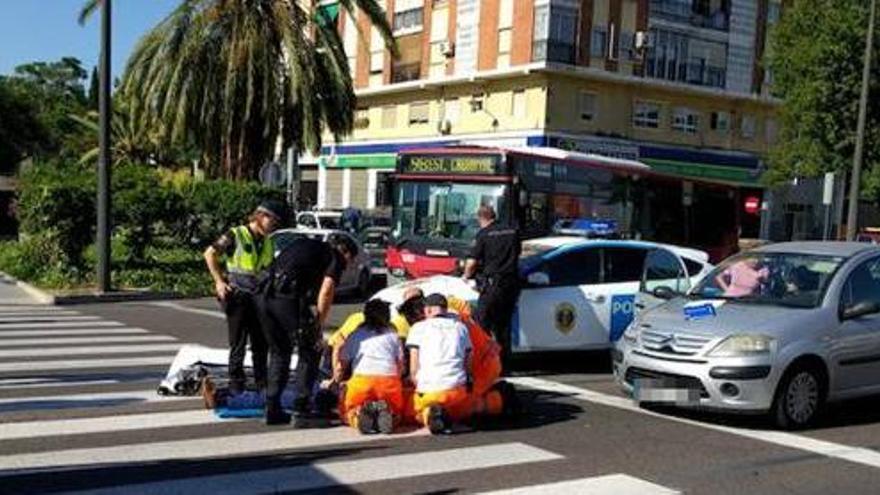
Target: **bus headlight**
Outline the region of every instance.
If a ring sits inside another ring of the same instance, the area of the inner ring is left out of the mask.
[[[733,357],[752,356],[768,354],[772,351],[775,345],[775,339],[765,335],[741,334],[727,337],[707,354],[712,357]]]

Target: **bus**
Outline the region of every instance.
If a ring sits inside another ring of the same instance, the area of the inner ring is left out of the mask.
[[[547,236],[566,219],[587,219],[586,225],[605,225],[602,236],[626,239],[636,239],[691,246],[707,251],[716,261],[734,252],[738,237],[738,190],[730,185],[692,181],[658,173],[641,162],[541,147],[505,148],[474,146],[451,146],[400,151],[395,175],[392,214],[392,240],[386,252],[389,283],[440,274],[459,275],[479,229],[476,214],[481,205],[493,206],[500,222],[517,227],[524,238]],[[614,232],[606,231],[609,224],[614,226]]]

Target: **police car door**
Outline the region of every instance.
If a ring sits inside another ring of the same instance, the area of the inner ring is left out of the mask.
[[[657,295],[665,289],[670,289],[673,294],[683,294],[690,289],[690,281],[683,260],[669,250],[662,248],[655,248],[648,253],[645,259],[639,290],[635,299],[635,312],[643,311],[658,306],[668,300],[663,297]]]
[[[527,282],[521,294],[512,342],[514,351],[543,350],[560,350],[584,348],[600,348],[608,345],[607,333],[597,318],[593,305],[597,303],[595,295],[589,290],[600,281],[601,259],[601,250],[594,247],[582,247],[564,251],[547,258],[527,276]]]
[[[599,322],[607,331],[608,341],[613,342],[619,339],[634,317],[634,307],[636,294],[639,290],[644,262],[649,251],[642,247],[622,246],[607,246],[602,249],[602,283],[590,289],[594,295],[594,305]],[[605,300],[601,303],[595,302],[597,298]]]

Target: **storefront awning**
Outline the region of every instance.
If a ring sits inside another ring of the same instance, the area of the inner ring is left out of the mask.
[[[759,181],[760,175],[753,170],[699,163],[694,163],[648,158],[641,158],[642,162],[649,164],[654,171],[686,178],[711,181],[717,181],[725,183],[750,187],[762,187]]]
[[[384,154],[363,154],[322,156],[320,159],[320,164],[325,167],[332,168],[364,168],[387,169],[395,169],[397,161],[396,153]]]

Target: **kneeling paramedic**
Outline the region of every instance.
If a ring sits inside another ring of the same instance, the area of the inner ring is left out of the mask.
[[[472,407],[469,391],[472,381],[471,345],[467,327],[454,315],[447,312],[448,301],[442,294],[430,294],[424,301],[426,319],[413,325],[407,339],[407,346],[410,356],[410,377],[415,383],[414,411],[416,419],[420,424],[428,426],[432,434],[450,433],[452,421],[463,421],[471,415]]]
[[[244,389],[246,380],[244,365],[248,339],[251,345],[254,377],[257,388],[265,388],[267,376],[267,348],[257,313],[255,297],[259,277],[273,261],[274,246],[270,235],[285,218],[285,205],[276,201],[265,201],[257,207],[247,224],[234,227],[205,250],[204,257],[215,284],[216,295],[226,315],[228,326],[230,351],[229,356],[229,392],[236,395]],[[225,275],[221,267],[221,256],[226,258]]]
[[[340,418],[346,423],[356,428],[362,433],[367,434],[381,432],[389,435],[404,413],[404,400],[401,373],[403,365],[403,349],[395,331],[390,328],[390,311],[387,303],[378,299],[366,302],[364,309],[364,321],[345,341],[341,347],[334,348],[333,359],[333,382],[341,384],[343,392],[339,404]]]
[[[295,426],[305,426],[311,412],[311,395],[318,377],[320,356],[323,343],[322,328],[329,314],[337,285],[345,268],[357,254],[358,248],[348,237],[332,235],[327,242],[304,238],[294,240],[279,254],[267,271],[267,276],[261,285],[261,295],[258,300],[260,318],[269,348],[269,372],[266,401],[266,424],[287,424],[292,418],[282,410],[280,400],[289,378],[289,369],[293,346],[297,346],[298,358],[296,369],[296,390],[293,408]],[[311,304],[316,304],[316,315],[311,312]]]

